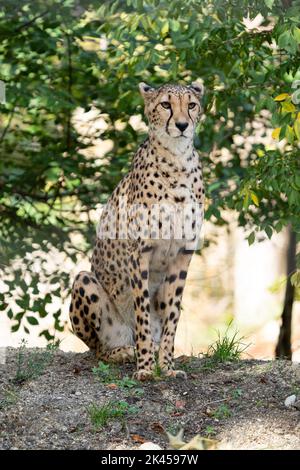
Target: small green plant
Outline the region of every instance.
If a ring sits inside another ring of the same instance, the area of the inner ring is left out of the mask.
[[[214,437],[217,433],[217,432],[213,426],[209,425],[205,428],[204,433],[204,435],[209,438],[212,437]]]
[[[120,370],[116,366],[108,364],[102,363],[104,362],[99,361],[98,366],[93,368],[92,371],[94,375],[97,379],[101,380],[102,383],[114,383],[122,389],[132,389],[139,385],[137,381],[133,379],[128,376],[120,377]]]
[[[221,419],[227,418],[231,416],[231,412],[229,408],[226,404],[220,404],[217,409],[212,412],[212,417],[213,417],[220,420]]]
[[[255,404],[256,407],[260,407],[259,408],[264,406],[264,404],[263,400],[260,399],[256,401]]]
[[[218,332],[218,338],[209,348],[206,356],[212,364],[221,363],[239,360],[242,354],[249,346],[249,344],[245,344],[241,341],[245,338],[243,337],[239,337],[237,330],[233,335],[229,335],[228,331],[231,325],[231,323],[226,330],[224,336],[221,336],[220,332]]]
[[[176,408],[172,403],[168,403],[165,408],[166,413],[170,414],[174,412],[175,410],[176,412]]]
[[[166,431],[174,436],[178,435],[179,431],[182,429],[182,425],[180,423],[176,422],[174,423],[169,424],[167,428],[165,429]]]
[[[138,384],[138,382],[137,381],[133,379],[128,376],[124,376],[123,378],[117,381],[117,384],[120,386],[118,387],[125,389],[123,388],[131,389],[135,388]]]
[[[59,344],[58,342],[48,344],[45,350],[31,352],[26,350],[27,342],[23,339],[19,347],[17,357],[17,367],[16,374],[13,380],[13,383],[20,384],[27,381],[35,378],[41,375],[49,364],[50,364],[53,358],[54,353],[57,349]]]
[[[11,388],[7,388],[4,392],[4,396],[0,401],[0,411],[1,409],[3,410],[8,407],[13,405],[17,402],[18,398],[18,393],[15,387],[9,387]]]
[[[99,361],[97,367],[92,367],[92,371],[95,377],[99,379],[104,383],[111,383],[116,381],[119,376],[119,372],[116,366],[110,365],[111,364],[106,364],[101,361]]]
[[[110,420],[115,419],[120,419],[124,423],[126,416],[131,413],[135,413],[139,410],[135,407],[130,405],[125,401],[111,401],[101,407],[96,404],[92,404],[88,409],[88,413],[92,423],[95,429],[98,429],[107,425]]]
[[[241,398],[243,394],[242,390],[238,388],[236,389],[232,392],[232,398],[235,400],[237,400]]]
[[[154,377],[157,378],[161,378],[162,376],[162,370],[160,366],[156,360],[154,367],[153,372]]]
[[[299,396],[300,392],[300,387],[298,383],[293,383],[291,389],[291,395],[296,394],[294,395]]]
[[[132,391],[132,395],[137,396],[135,397],[140,397],[144,395],[145,393],[144,389],[140,388],[134,388]]]

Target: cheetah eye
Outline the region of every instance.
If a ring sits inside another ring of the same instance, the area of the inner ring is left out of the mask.
[[[196,103],[191,102],[191,103],[188,104],[188,108],[190,109],[194,109],[196,107]]]
[[[170,103],[168,102],[162,102],[160,103],[162,107],[166,109],[170,109],[171,107]]]

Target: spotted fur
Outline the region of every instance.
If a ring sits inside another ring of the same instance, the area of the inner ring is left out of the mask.
[[[185,237],[177,239],[171,229],[171,235],[164,232],[164,223],[170,219],[170,215],[164,204],[174,207],[176,211],[185,204],[196,203],[203,207],[204,195],[201,166],[193,141],[194,132],[201,112],[202,85],[196,82],[189,86],[165,85],[156,90],[142,82],[139,87],[145,103],[145,111],[149,124],[149,136],[136,152],[131,170],[117,186],[104,209],[100,221],[100,233],[94,247],[90,272],[80,272],[73,283],[70,316],[74,333],[96,352],[98,358],[110,362],[137,361],[136,379],[145,380],[152,377],[155,364],[155,351],[158,351],[158,362],[164,374],[171,376],[184,376],[183,371],[173,371],[174,340],[180,313],[180,307],[188,269],[194,247],[190,247],[190,240]],[[145,220],[150,214],[151,207],[158,202],[162,213],[155,219],[157,228],[145,229]],[[193,226],[198,222],[192,209],[190,217]],[[105,236],[113,226],[116,230],[114,236]],[[113,208],[116,214],[115,221],[111,214]],[[134,236],[134,230],[139,230],[139,237]]]

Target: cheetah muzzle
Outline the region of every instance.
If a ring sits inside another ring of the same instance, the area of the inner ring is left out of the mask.
[[[109,362],[122,363],[126,361],[137,361],[135,376],[138,380],[147,380],[152,378],[157,365],[167,377],[185,377],[185,372],[174,370],[174,340],[180,314],[181,302],[188,269],[193,253],[198,246],[203,216],[204,194],[201,163],[193,144],[194,131],[201,113],[202,84],[195,82],[189,86],[167,85],[155,89],[142,82],[139,86],[145,105],[145,111],[149,124],[149,136],[136,152],[130,172],[121,180],[106,204],[101,215],[91,263],[91,271],[80,272],[76,277],[72,289],[72,297],[70,307],[70,317],[74,333],[91,349],[95,350],[97,358]]]

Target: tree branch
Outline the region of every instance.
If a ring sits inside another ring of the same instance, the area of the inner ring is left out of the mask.
[[[49,13],[49,10],[45,11],[44,12],[37,15],[33,18],[30,20],[18,26],[15,30],[15,32],[18,32],[23,29],[28,27],[32,24],[38,19],[44,16]]]

